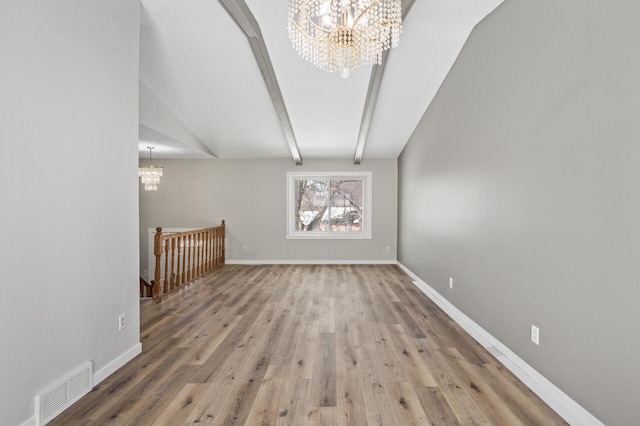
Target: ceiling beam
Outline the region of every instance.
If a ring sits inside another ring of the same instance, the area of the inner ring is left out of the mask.
[[[244,0],[218,0],[222,6],[246,36],[264,80],[281,124],[282,129],[293,159],[297,166],[302,164],[302,158],[285,104],[265,43],[258,24],[255,18]]]
[[[390,49],[383,51],[383,57],[381,63],[373,65],[367,94],[360,127],[354,158],[354,165],[360,165],[363,155],[371,124],[375,109],[384,72],[390,51]],[[404,0],[403,5],[402,18],[403,22],[416,0]]]
[[[382,79],[386,65],[389,49],[383,52],[382,64],[373,65],[367,94],[357,141],[354,159],[354,164],[359,165],[362,159],[376,104]]]

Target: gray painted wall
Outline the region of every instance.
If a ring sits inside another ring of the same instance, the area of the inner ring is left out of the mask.
[[[139,343],[137,185],[137,153],[139,2],[129,0],[95,2],[71,0],[63,2],[35,1],[7,1],[0,3],[0,50],[2,57],[0,72],[0,220],[3,225],[0,249],[2,285],[0,304],[0,425],[18,425],[34,417],[34,397],[89,360],[94,362],[94,371],[98,371]],[[127,313],[127,329],[118,333],[117,320],[120,313]]]
[[[154,165],[165,165],[164,176],[157,192],[140,190],[140,222],[141,274],[147,267],[147,229],[159,226],[170,228],[206,227],[219,224],[222,219],[226,219],[227,231],[226,255],[228,260],[249,262],[277,260],[293,261],[354,260],[396,261],[397,199],[397,159],[363,161],[362,165],[354,166],[352,161],[322,160],[305,160],[304,166],[295,166],[291,159],[264,159],[255,160],[154,160]],[[287,171],[372,171],[373,238],[368,240],[286,240],[286,175]],[[249,252],[241,253],[241,246],[249,246]],[[385,251],[386,246],[390,246],[390,252]]]
[[[599,419],[609,425],[638,425],[640,402],[636,386],[640,381],[638,329],[640,325],[640,119],[640,3],[636,1],[564,0],[509,0],[476,27],[457,61],[399,159],[399,260],[407,267]],[[528,341],[531,323],[540,327],[540,347]],[[448,277],[454,280],[454,289],[448,289]]]

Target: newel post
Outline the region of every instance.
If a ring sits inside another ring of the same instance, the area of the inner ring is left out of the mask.
[[[162,230],[161,226],[156,228],[156,233],[154,237],[154,244],[155,266],[155,275],[153,285],[152,296],[154,300],[159,300],[160,294],[161,263],[162,249]]]
[[[222,263],[224,266],[225,262],[225,220],[222,220],[221,223],[221,234],[222,242],[221,253]]]

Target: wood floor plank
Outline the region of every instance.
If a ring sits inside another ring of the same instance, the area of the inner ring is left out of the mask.
[[[307,418],[304,425],[317,426],[334,426],[337,422],[337,411],[336,407],[318,407],[310,410],[307,414]]]
[[[419,399],[424,410],[428,415],[432,425],[445,426],[452,426],[461,424],[458,420],[454,412],[441,389],[438,387],[423,388],[425,387],[414,387],[414,390]]]
[[[414,339],[408,337],[402,325],[397,324],[389,327],[392,340],[397,351],[403,355],[402,362],[406,374],[415,386],[432,387],[438,386],[438,383],[433,376],[429,367],[420,354],[418,345]]]
[[[503,367],[492,364],[472,365],[472,367],[479,373],[494,392],[499,395],[500,400],[514,413],[523,424],[530,425],[537,425],[541,426],[558,424],[558,420],[557,416],[550,408],[537,398],[530,398],[534,394],[527,387]]]
[[[331,333],[335,332],[335,298],[323,297],[321,300],[319,308],[319,328],[320,333]]]
[[[484,407],[483,410],[478,409],[477,413],[472,413],[476,416],[488,417],[491,423],[496,424],[523,425],[520,421],[507,405],[501,402],[499,397],[491,387],[487,384],[473,367],[460,354],[455,348],[451,348],[446,351],[450,357],[454,360],[458,367],[455,371],[460,378],[464,381],[465,386],[472,390],[474,395],[474,400],[478,402],[479,407]],[[489,424],[489,421],[484,422]]]
[[[363,382],[360,372],[351,366],[351,359],[346,359],[338,357],[340,360],[337,367],[337,409],[336,413],[337,419],[337,424],[342,425],[356,426],[362,423],[362,419],[366,418],[363,390]]]
[[[272,321],[264,322],[269,315],[259,319],[262,326],[253,328],[253,332],[248,334],[229,359],[223,375],[214,381],[188,418],[192,422],[212,422],[216,424],[244,424],[256,397],[269,365],[270,354],[279,338],[279,332],[284,321],[285,316],[275,316]]]
[[[394,302],[393,305],[398,316],[401,320],[400,324],[401,323],[407,331],[411,333],[412,337],[417,338],[424,338],[425,334],[411,316],[408,311],[404,308],[400,302]]]
[[[398,405],[396,407],[401,417],[401,424],[412,425],[425,425],[431,423],[426,413],[412,384],[408,381],[392,383],[389,388],[389,394],[392,401],[396,401]]]
[[[364,420],[366,424],[383,426],[388,425],[401,425],[401,417],[398,416],[396,410],[400,402],[395,400],[390,393],[390,385],[385,386],[379,383],[365,383],[363,387],[364,401],[365,399],[366,419]]]
[[[244,316],[238,315],[230,318],[223,322],[216,320],[213,324],[209,325],[210,329],[206,333],[199,337],[204,343],[199,342],[199,345],[190,345],[192,355],[190,359],[186,361],[186,364],[195,365],[203,365],[224,340],[227,336],[241,320]]]
[[[174,387],[179,384],[170,379],[170,372],[174,371],[180,364],[180,359],[184,358],[187,354],[188,350],[183,348],[176,348],[172,355],[161,358],[162,362],[159,368],[151,371],[139,382],[132,386],[128,386],[119,397],[121,401],[115,405],[111,405],[108,410],[103,411],[99,408],[88,417],[96,424],[103,424],[112,423],[125,425],[126,424],[136,424],[131,420],[135,417],[144,416],[144,413],[153,413],[152,410],[158,406],[159,399],[168,388]]]
[[[294,377],[302,379],[307,379],[311,380],[313,376],[314,360],[314,355],[316,350],[315,343],[318,339],[319,333],[319,321],[313,321],[305,327],[304,344],[299,347],[300,352],[300,356],[293,359],[297,359],[296,364],[297,368],[294,368]]]
[[[293,378],[286,383],[284,407],[280,417],[276,421],[276,425],[303,425],[307,424],[309,415],[312,411],[312,390],[311,379],[301,379]]]
[[[421,354],[429,365],[431,370],[435,372],[435,377],[438,382],[438,388],[455,414],[457,421],[462,424],[477,424],[486,423],[489,421],[478,402],[474,397],[475,396],[468,384],[456,374],[457,365],[446,352],[441,349],[437,349],[432,351],[428,350]]]
[[[52,421],[50,425],[199,425],[204,423],[223,425],[468,425],[562,425],[567,424],[415,287],[410,278],[394,265],[226,265],[164,297],[159,304],[143,299],[140,304],[141,340],[144,352],[94,388],[91,392]]]
[[[208,386],[207,384],[195,383],[187,383],[159,416],[157,420],[153,423],[153,426],[174,426],[184,424],[185,420],[192,409],[192,404],[200,400]]]
[[[317,343],[314,360],[312,382],[313,396],[313,400],[316,407],[337,407],[336,370],[336,346],[334,333],[319,333]]]
[[[287,409],[282,402],[285,398],[286,380],[269,377],[263,380],[249,413],[246,424],[253,425],[274,425],[277,421],[278,417],[284,417],[288,414]]]

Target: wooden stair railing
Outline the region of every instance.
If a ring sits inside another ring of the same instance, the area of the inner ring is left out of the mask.
[[[163,235],[161,227],[156,228],[156,233],[154,239],[155,273],[152,294],[153,299],[159,300],[161,294],[167,293],[173,289],[194,280],[211,270],[225,263],[225,222],[223,219],[219,227],[206,228],[173,234]]]
[[[140,280],[140,296],[141,298],[146,297],[152,297],[152,292],[153,284],[152,286],[153,281],[149,284],[141,275]]]

